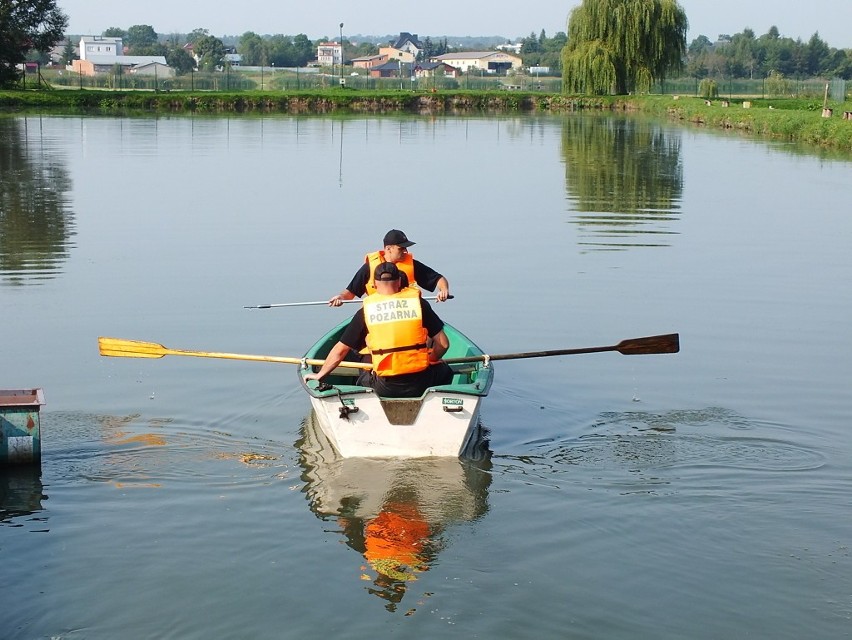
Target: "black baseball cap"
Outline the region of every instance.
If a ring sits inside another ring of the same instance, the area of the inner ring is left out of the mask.
[[[396,229],[393,229],[384,235],[383,246],[394,245],[406,248],[411,246],[416,243],[409,240],[404,232]]]
[[[374,278],[378,281],[391,281],[398,280],[401,276],[401,272],[395,264],[390,262],[383,262],[376,267],[374,271]]]

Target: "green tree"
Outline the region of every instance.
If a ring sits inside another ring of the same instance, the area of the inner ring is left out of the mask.
[[[107,29],[101,34],[105,37],[115,37],[125,39],[128,33],[125,30],[118,27],[111,27]]]
[[[176,74],[181,75],[188,73],[195,69],[195,59],[182,47],[176,46],[169,49],[165,55],[167,64],[175,70]]]
[[[266,48],[269,61],[276,66],[281,68],[294,66],[294,51],[291,39],[281,34],[275,34],[266,41]]]
[[[297,34],[293,39],[293,46],[295,58],[293,63],[297,66],[305,66],[308,62],[316,57],[316,50],[314,45],[305,34]]]
[[[852,79],[852,49],[848,52],[841,49],[835,50],[831,60],[830,75],[839,77],[848,80]]]
[[[196,28],[188,34],[187,38],[187,42],[193,44],[193,45],[203,38],[209,36],[209,30],[202,28]]]
[[[195,54],[199,57],[199,68],[208,71],[212,71],[223,65],[225,53],[225,49],[222,41],[214,36],[207,35],[201,37],[195,42],[194,47]]]
[[[546,38],[542,44],[542,52],[539,58],[539,65],[549,67],[552,72],[558,72],[561,68],[562,63],[561,60],[562,49],[567,45],[567,35],[563,32],[558,32],[551,38]]]
[[[148,25],[134,25],[128,28],[124,43],[129,49],[133,51],[158,44],[158,37],[152,26]]]
[[[541,46],[539,40],[532,31],[529,36],[523,39],[522,38],[520,53],[525,56],[529,54],[537,53],[541,51]]]
[[[756,43],[753,30],[746,29],[740,34],[736,34],[730,39],[730,44],[726,45],[724,49],[728,54],[728,61],[729,75],[736,77],[753,77],[757,60],[755,51]]]
[[[696,56],[709,50],[712,49],[712,42],[704,35],[700,35],[692,41],[689,46],[688,51],[689,56]]]
[[[713,43],[704,35],[700,35],[690,43],[688,50],[688,59],[685,68],[686,75],[698,79],[706,78],[709,73],[708,62],[714,50]]]
[[[433,55],[434,57],[435,46],[433,42],[429,36],[424,39],[423,44],[424,48],[421,52],[423,60],[429,60]]]
[[[168,52],[168,49],[165,45],[158,42],[152,45],[138,46],[132,48],[132,55],[151,56],[166,56]]]
[[[66,65],[70,65],[77,56],[76,51],[74,44],[70,38],[66,40],[65,45],[63,49],[62,58],[62,63]]]
[[[32,50],[46,52],[62,40],[69,19],[57,6],[56,0],[0,0],[0,87],[13,85],[18,82],[20,75],[16,65],[23,63],[27,58],[27,53]]]
[[[625,94],[634,90],[647,91],[653,83],[682,68],[686,47],[687,16],[676,0],[583,0],[581,5],[572,10],[568,24],[568,41],[562,53],[563,85],[566,91],[593,94]]]
[[[809,75],[814,76],[821,76],[825,75],[831,66],[831,53],[827,44],[822,40],[817,32],[814,32],[806,47],[807,57],[807,70]]]
[[[785,44],[780,38],[778,31],[776,27],[771,27],[768,33],[759,38],[759,42],[762,48],[764,58],[763,59],[764,75],[774,71],[782,73],[791,73],[786,64],[791,56]]]
[[[242,64],[250,66],[266,65],[266,53],[263,40],[259,35],[250,31],[246,31],[240,38],[237,50],[242,57]]]

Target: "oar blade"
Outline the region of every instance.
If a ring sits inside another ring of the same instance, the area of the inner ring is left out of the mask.
[[[167,354],[167,349],[162,345],[154,343],[105,337],[99,337],[98,342],[100,355],[112,357],[155,358],[161,358]]]
[[[675,353],[679,352],[679,334],[669,334],[624,340],[616,346],[616,350],[623,355],[637,355],[658,354]]]

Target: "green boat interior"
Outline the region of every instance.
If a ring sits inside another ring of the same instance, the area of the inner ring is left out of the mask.
[[[451,384],[434,387],[435,390],[477,395],[487,395],[494,371],[490,365],[486,367],[482,362],[453,364],[454,376]],[[316,381],[309,381],[306,385],[311,395],[320,396],[334,394],[338,392],[349,393],[368,392],[367,388],[354,384],[362,369],[341,365],[325,378],[324,382],[336,388],[324,391],[318,390]],[[449,324],[445,324],[445,329],[450,345],[445,358],[458,358],[484,355],[482,351],[467,337]],[[345,320],[325,334],[304,356],[308,359],[324,360],[337,341],[349,322]],[[351,351],[344,361],[361,362],[361,355]],[[315,365],[300,371],[300,377],[309,372],[317,372],[320,367]]]

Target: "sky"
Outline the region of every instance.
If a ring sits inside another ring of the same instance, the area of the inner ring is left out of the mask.
[[[324,0],[320,2],[283,2],[279,0],[240,0],[234,3],[226,2],[211,11],[204,4],[182,0],[125,0],[109,3],[92,0],[58,0],[58,6],[70,17],[68,33],[79,35],[98,35],[110,27],[126,28],[138,24],[151,25],[158,34],[187,33],[199,27],[218,37],[253,31],[259,34],[307,35],[311,39],[339,36],[341,21],[345,39],[357,35],[395,35],[405,31],[420,36],[503,36],[512,41],[544,30],[548,37],[565,30],[570,10],[581,4],[581,0],[537,0],[529,5],[522,3],[491,4],[477,0],[431,0],[426,3],[353,2],[349,0]],[[679,0],[689,19],[688,43],[701,34],[714,41],[719,34],[736,34],[750,27],[758,37],[775,25],[782,36],[808,41],[815,31],[831,47],[852,49],[852,0]]]

